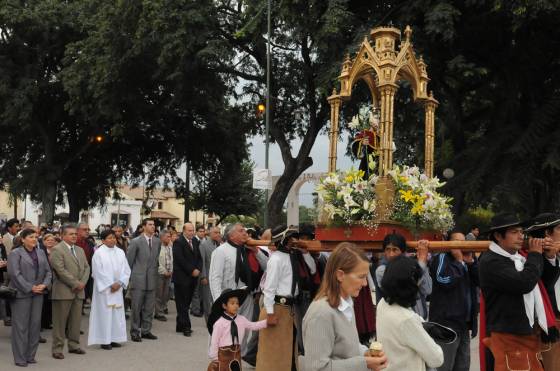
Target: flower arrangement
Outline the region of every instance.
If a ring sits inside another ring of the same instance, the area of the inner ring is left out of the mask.
[[[392,219],[401,223],[412,230],[417,231],[421,229],[426,230],[447,231],[453,227],[453,217],[450,205],[451,198],[446,197],[437,192],[438,188],[442,187],[445,183],[440,181],[437,177],[430,178],[423,174],[418,167],[397,166],[388,173],[394,180],[396,187],[396,191]]]
[[[349,129],[355,132],[372,129],[378,130],[379,123],[379,119],[373,112],[373,110],[370,104],[364,104],[359,107],[358,114],[354,115],[351,120],[348,124]]]
[[[373,175],[368,179],[364,179],[365,174],[363,170],[355,170],[352,168],[345,172],[334,172],[330,173],[320,181],[316,189],[319,198],[323,206],[323,213],[331,225],[337,226],[357,224],[362,224],[366,226],[373,226],[376,213],[376,204],[374,186],[377,180],[377,176]],[[375,162],[370,162],[369,166],[372,174],[375,166]]]

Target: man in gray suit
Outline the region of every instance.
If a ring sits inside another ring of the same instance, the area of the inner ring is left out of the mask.
[[[200,286],[205,320],[208,321],[208,317],[210,313],[212,304],[213,302],[212,297],[208,283],[209,272],[210,268],[211,256],[213,252],[222,242],[220,231],[219,227],[212,227],[209,231],[209,237],[201,242],[199,249],[201,254],[203,267],[200,276]]]
[[[131,294],[132,307],[131,326],[131,340],[135,342],[141,342],[143,338],[153,340],[158,338],[151,333],[151,329],[155,306],[155,293],[158,277],[158,261],[161,244],[159,238],[154,236],[155,228],[154,219],[148,218],[143,220],[142,224],[143,228],[143,234],[133,239],[130,243],[127,253],[127,259],[131,269],[131,275],[129,287]]]
[[[80,328],[83,302],[85,298],[84,288],[89,277],[90,268],[83,250],[75,244],[77,239],[77,229],[75,225],[69,224],[62,227],[62,237],[63,241],[54,247],[50,255],[50,260],[54,277],[51,296],[52,296],[53,337],[52,354],[54,359],[65,359],[62,353],[66,337],[68,340],[69,353],[86,354],[79,346]]]

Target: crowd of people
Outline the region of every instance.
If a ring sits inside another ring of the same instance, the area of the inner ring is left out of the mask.
[[[323,370],[410,370],[469,371],[471,339],[477,336],[480,313],[481,370],[560,370],[560,348],[557,343],[560,323],[560,215],[543,213],[527,224],[510,215],[496,215],[487,234],[491,242],[490,249],[480,254],[455,249],[439,253],[430,252],[430,242],[422,239],[414,251],[409,251],[404,237],[394,232],[383,239],[383,253],[367,254],[351,243],[342,243],[329,253],[308,252],[303,241],[315,239],[313,226],[287,227],[282,225],[268,231],[233,223],[222,230],[185,223],[179,232],[172,228],[157,230],[154,219],[144,219],[135,237],[126,238],[121,227],[100,229],[98,243],[90,236],[87,223],[63,225],[57,236],[28,224],[20,225],[16,219],[8,220],[0,249],[0,279],[13,290],[13,296],[0,301],[0,315],[12,330],[11,337],[14,363],[23,367],[35,362],[38,343],[48,341],[40,335],[41,328],[52,328],[52,357],[63,360],[65,343],[70,353],[85,354],[80,341],[83,306],[90,306],[87,344],[110,350],[129,340],[136,342],[159,339],[152,331],[152,320],[167,321],[169,299],[173,298],[177,309],[176,331],[189,338],[193,333],[191,315],[204,317],[209,334],[209,370],[241,370],[242,360],[262,371]],[[477,240],[481,233],[475,226],[465,234],[455,229],[446,234],[449,241]],[[255,246],[249,239],[272,241],[268,246]]]

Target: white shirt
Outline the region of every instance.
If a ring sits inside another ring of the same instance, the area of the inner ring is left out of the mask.
[[[292,297],[292,284],[293,276],[290,255],[280,251],[275,251],[269,258],[266,271],[266,277],[263,288],[264,300],[264,304],[266,311],[270,314],[274,313],[274,300],[275,296]],[[305,262],[309,267],[312,275],[316,272],[316,265],[309,253],[303,254]],[[298,295],[300,289],[296,286],[294,296]]]
[[[354,315],[353,301],[349,296],[349,300],[347,300],[342,297],[340,298],[341,300],[338,309],[341,313],[342,312],[349,322],[352,322],[352,319]]]
[[[153,235],[151,236],[149,236],[145,234],[143,234],[145,238],[148,245],[149,246],[151,246],[150,240],[153,244]]]
[[[214,301],[218,298],[225,289],[239,289],[248,285],[240,279],[236,284],[235,279],[235,273],[237,254],[237,248],[226,242],[216,248],[212,254],[211,259],[209,273],[209,284],[212,297]],[[262,270],[266,269],[268,258],[260,249],[256,256],[256,257]]]

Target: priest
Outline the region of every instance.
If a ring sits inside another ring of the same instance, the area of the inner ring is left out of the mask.
[[[116,247],[117,238],[113,230],[104,230],[100,236],[103,243],[95,252],[92,261],[92,273],[94,280],[94,286],[89,325],[88,345],[101,344],[101,349],[110,350],[114,347],[121,347],[120,343],[127,341],[125,313],[124,309],[123,290],[128,284],[131,272],[124,251]]]

